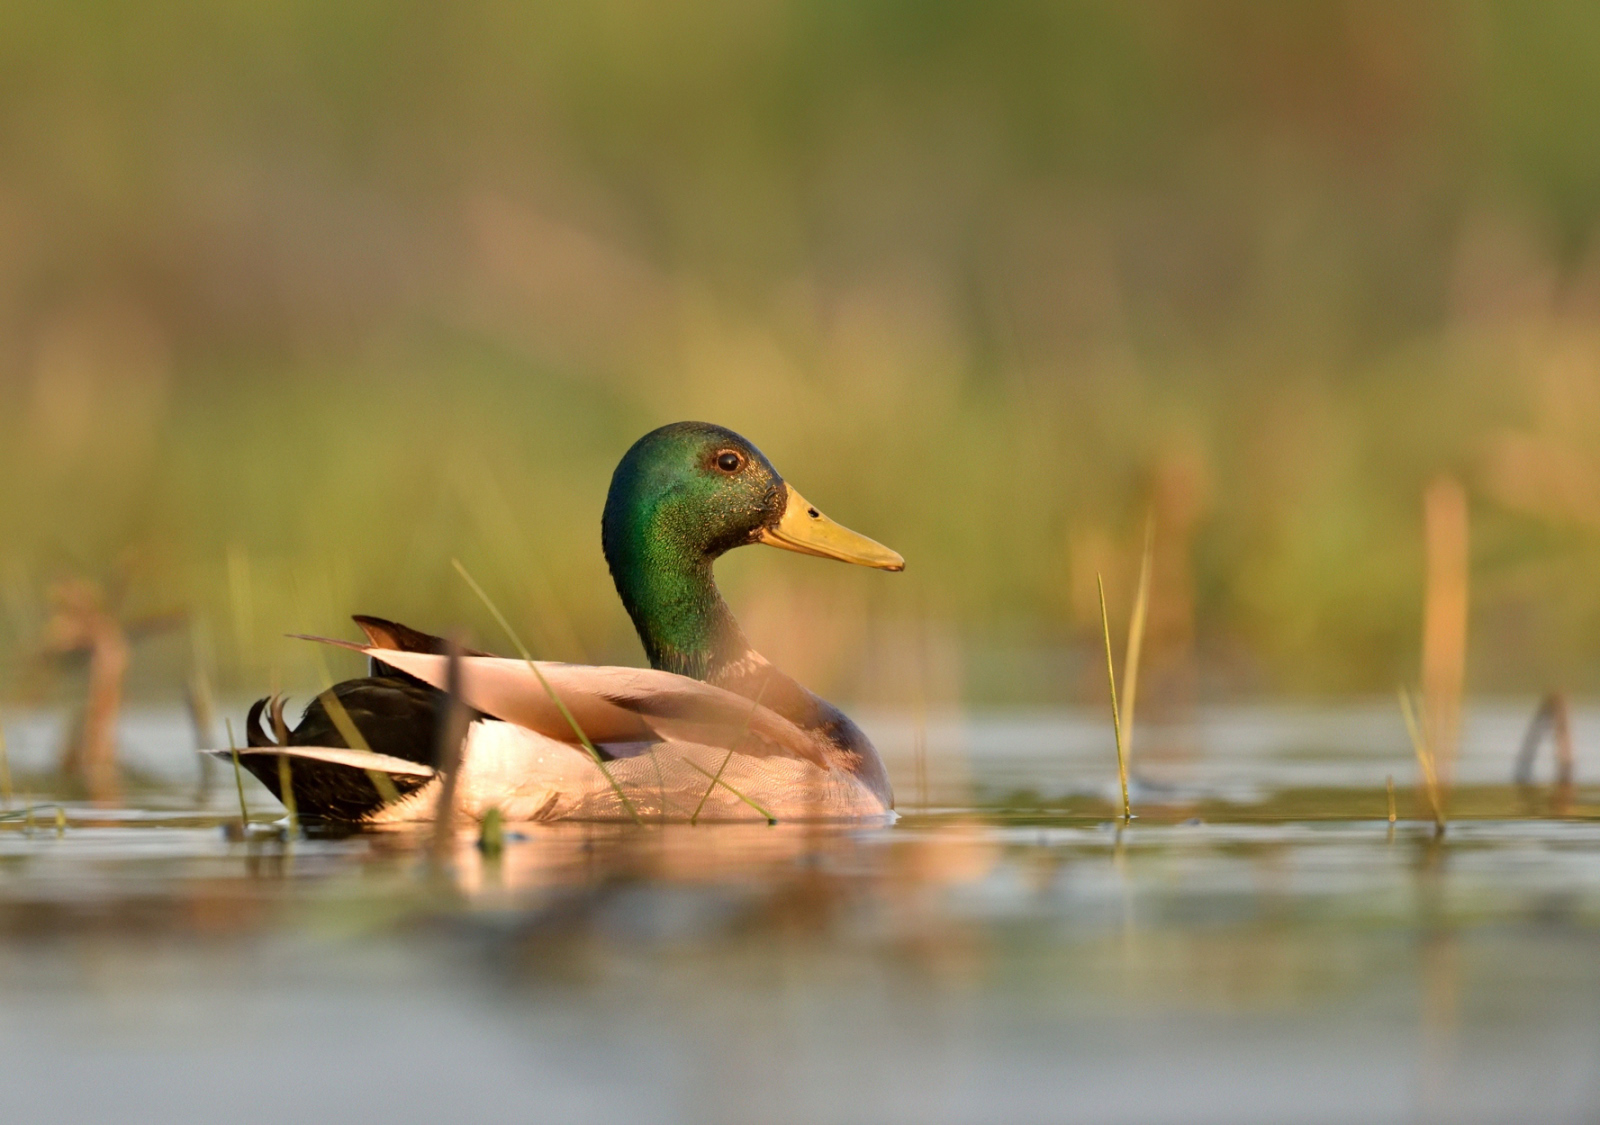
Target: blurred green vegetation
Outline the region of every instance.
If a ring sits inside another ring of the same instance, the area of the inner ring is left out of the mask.
[[[638,660],[598,551],[598,515],[612,464],[632,439],[656,424],[696,416],[739,428],[829,514],[902,550],[911,568],[894,578],[766,552],[739,552],[721,566],[730,595],[760,646],[821,689],[893,702],[1096,700],[1094,572],[1126,614],[1145,518],[1157,521],[1151,701],[1271,692],[1373,692],[1415,675],[1421,580],[1420,491],[1438,473],[1459,475],[1473,499],[1472,686],[1486,692],[1600,685],[1600,7],[1581,3],[1117,3],[1082,0],[685,0],[679,3],[76,2],[0,5],[0,619],[13,692],[22,691],[54,580],[94,577],[127,617],[184,608],[194,626],[147,641],[134,662],[140,692],[173,692],[193,638],[231,691],[308,682],[315,669],[283,631],[340,632],[351,610],[495,636],[447,563],[459,555],[554,658]]]

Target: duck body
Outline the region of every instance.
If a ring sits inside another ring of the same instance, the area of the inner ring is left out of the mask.
[[[292,731],[284,725],[276,699],[253,707],[241,763],[279,795],[278,758],[289,756],[295,799],[301,814],[373,823],[434,818],[441,794],[452,791],[457,812],[477,817],[493,806],[509,819],[677,820],[855,818],[890,815],[894,798],[883,763],[869,739],[845,714],[773,667],[750,645],[714,584],[713,562],[729,549],[758,542],[885,569],[902,569],[900,556],[829,521],[783,480],[755,447],[729,430],[703,423],[680,423],[647,434],[626,453],[614,474],[602,521],[602,545],[616,588],[641,638],[651,669],[604,667],[504,659],[474,652],[451,658],[440,638],[379,618],[357,617],[369,644],[334,642],[367,654],[374,675],[335,686],[312,703]],[[446,785],[440,736],[453,658],[461,702],[471,710],[453,785]],[[366,746],[351,749],[344,733],[352,724]],[[262,712],[270,707],[275,735],[263,729]]]

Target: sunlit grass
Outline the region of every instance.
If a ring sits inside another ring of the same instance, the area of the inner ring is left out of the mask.
[[[1124,663],[1124,692],[1121,712],[1123,736],[1129,759],[1132,755],[1134,722],[1140,667],[1149,603],[1152,574],[1155,525],[1153,516],[1147,519],[1135,601],[1129,623]]]
[[[1407,732],[1420,769],[1428,805],[1437,832],[1443,833],[1446,826],[1444,805],[1434,747],[1430,742],[1427,732],[1420,721],[1411,693],[1402,687],[1399,691],[1399,701]]]
[[[1103,578],[1097,577],[1098,583],[1111,710],[1117,758],[1118,773],[1121,795],[1121,817],[1125,821],[1131,818],[1127,763],[1123,737],[1122,722],[1118,706],[1114,662],[1112,654],[1110,626],[1106,607]]]
[[[607,766],[604,758],[540,670],[531,653],[523,643],[520,637],[486,592],[458,560],[453,560],[453,566],[487,608],[565,720],[636,825],[643,823],[632,802],[624,792]]]
[[[771,823],[777,823],[772,814],[731,786],[722,782],[722,776],[726,767],[749,733],[749,729],[764,697],[769,679],[764,679],[755,697],[739,734],[730,744],[727,751],[701,797],[689,819],[691,825],[698,823],[699,816],[711,794],[719,783],[723,783],[728,790],[762,815]]]

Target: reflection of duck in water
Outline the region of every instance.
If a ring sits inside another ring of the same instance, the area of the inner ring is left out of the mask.
[[[729,430],[703,423],[678,423],[647,434],[626,453],[613,476],[602,521],[604,554],[652,665],[651,670],[538,662],[549,692],[527,662],[468,653],[460,661],[462,700],[475,711],[455,786],[457,807],[471,816],[497,805],[508,819],[616,818],[719,818],[880,816],[893,806],[888,778],[874,746],[847,716],[771,666],[748,642],[714,584],[713,563],[725,551],[756,542],[882,569],[903,570],[902,556],[830,521],[787,484],[755,446]],[[358,617],[375,675],[343,683],[310,705],[297,728],[285,733],[278,703],[271,704],[277,741],[260,729],[265,700],[252,707],[244,765],[278,795],[278,757],[291,757],[294,795],[300,812],[346,820],[430,819],[440,793],[438,735],[450,662],[442,640],[380,619]],[[340,730],[353,724],[368,746],[353,751]],[[599,760],[575,736],[574,723],[593,744]],[[392,786],[400,799],[385,801],[379,790]]]

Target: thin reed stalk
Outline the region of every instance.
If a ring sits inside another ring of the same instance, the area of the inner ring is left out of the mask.
[[[1556,693],[1553,699],[1553,732],[1557,763],[1555,783],[1558,790],[1570,790],[1574,782],[1575,760],[1570,719],[1570,710],[1565,693]]]
[[[453,566],[483,603],[504,631],[536,678],[603,775],[636,825],[642,826],[643,822],[637,810],[606,765],[604,759],[565,704],[547,680],[519,636],[484,589],[470,574],[459,560],[452,559]]]
[[[368,752],[372,749],[357,725],[333,690],[334,681],[320,647],[313,647],[313,653],[323,685],[319,698],[332,721],[349,748]],[[365,772],[384,803],[391,804],[400,801],[400,795],[389,775],[380,770],[366,768]],[[274,721],[278,726],[277,734],[280,744],[286,741],[277,712],[274,708]]]
[[[1399,691],[1400,705],[1410,739],[1423,775],[1426,796],[1434,818],[1437,834],[1443,834],[1446,824],[1435,757],[1424,730],[1420,725],[1410,693],[1403,686]]]
[[[1136,598],[1129,624],[1127,646],[1125,650],[1123,703],[1121,710],[1123,737],[1130,760],[1143,640],[1145,635],[1153,565],[1153,553],[1154,519],[1153,514],[1147,521]]]
[[[713,784],[720,784],[736,797],[756,811],[768,820],[769,824],[776,824],[777,820],[770,812],[754,800],[727,782],[720,780],[710,772],[691,760],[683,759],[689,766],[708,778],[712,779]]]
[[[1131,819],[1127,766],[1122,727],[1117,698],[1114,663],[1109,622],[1102,576],[1097,574],[1097,581],[1105,647],[1113,724],[1122,801],[1122,817],[1124,821]]]
[[[732,792],[738,795],[736,790],[722,782],[722,775],[733,754],[749,734],[750,727],[759,708],[770,680],[770,676],[764,678],[741,730],[738,736],[730,746],[690,818],[691,826],[697,825],[699,815],[717,784],[721,783]],[[762,810],[769,820],[773,820],[770,814]]]

